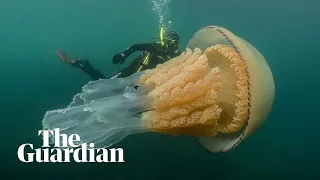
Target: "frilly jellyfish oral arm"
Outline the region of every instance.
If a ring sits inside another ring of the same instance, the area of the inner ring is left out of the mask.
[[[147,95],[143,95],[144,91],[141,87],[137,91],[134,86],[142,73],[137,73],[127,78],[107,80],[103,80],[93,81],[84,86],[83,92],[77,95],[74,100],[78,99],[77,102],[72,102],[68,108],[51,111],[47,112],[43,120],[43,127],[46,129],[51,129],[60,128],[61,132],[68,135],[77,134],[81,137],[81,143],[94,143],[96,147],[107,147],[119,141],[128,135],[147,131],[147,124],[141,120],[141,113],[151,108],[149,99]]]
[[[142,72],[139,72],[135,74],[126,78],[105,79],[101,79],[96,81],[92,81],[90,82],[82,88],[82,92],[76,95],[70,105],[71,106],[86,104],[92,101],[98,100],[102,98],[120,95],[124,92],[127,87],[133,87],[139,82]]]

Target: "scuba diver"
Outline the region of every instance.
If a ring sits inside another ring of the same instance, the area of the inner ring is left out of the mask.
[[[135,44],[131,46],[121,53],[117,54],[113,57],[113,64],[122,64],[128,56],[137,51],[143,51],[143,53],[134,60],[129,66],[125,68],[113,75],[107,78],[108,79],[127,77],[137,72],[149,69],[155,68],[159,64],[164,63],[164,62],[181,54],[179,47],[180,39],[178,35],[175,31],[164,32],[164,27],[160,25],[160,37],[158,41],[149,43]],[[74,60],[69,57],[66,52],[57,51],[58,55],[60,59],[69,64],[73,66],[81,69],[89,75],[94,80],[102,79],[106,79],[106,78],[102,73],[91,66],[88,60],[84,60],[80,59]]]

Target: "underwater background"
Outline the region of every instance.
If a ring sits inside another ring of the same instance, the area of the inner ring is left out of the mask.
[[[320,62],[319,55],[320,25],[319,14],[320,0],[226,0],[222,1],[204,0],[130,0],[0,0],[0,76],[1,146],[0,150],[1,166],[1,179],[113,179],[117,180],[130,179],[320,179],[320,131],[319,104],[320,76],[319,72]],[[66,106],[90,79],[87,74],[60,61],[56,54],[56,50],[67,51],[73,58],[88,58],[92,64],[106,75],[111,75],[127,65],[116,66],[112,64],[112,57],[134,43],[150,42],[152,37],[159,37],[159,25],[162,22],[178,32],[182,40],[180,50],[184,49],[185,44],[195,31],[204,26],[217,25],[224,27],[254,45],[264,56],[269,64],[274,76],[276,87],[276,97],[272,112],[263,126],[251,137],[242,142],[236,149],[224,154],[211,154],[201,148],[191,137],[172,137],[165,135],[148,133],[129,136],[115,146],[124,148],[126,163],[89,163],[79,164],[23,163],[18,160],[17,150],[20,145],[26,143],[33,143],[35,147],[41,146],[41,138],[36,134],[41,127],[41,121],[46,111]]]

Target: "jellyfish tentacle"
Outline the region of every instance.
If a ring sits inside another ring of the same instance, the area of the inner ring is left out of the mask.
[[[118,95],[123,93],[127,87],[134,87],[139,81],[142,74],[142,72],[138,72],[126,78],[104,79],[97,80],[95,81],[91,81],[84,86],[83,85],[82,92],[78,94],[74,97],[72,102],[70,103],[69,107],[76,106],[89,103],[92,101],[98,100],[102,98],[114,96]]]
[[[141,120],[140,114],[147,110],[152,109],[149,98],[146,93],[149,91],[144,90],[143,87],[136,89],[132,87],[126,87],[123,92],[116,96],[105,96],[104,98],[100,98],[81,105],[73,106],[62,109],[55,110],[47,112],[42,122],[45,129],[53,129],[58,128],[62,131],[60,132],[68,135],[77,134],[81,137],[81,141],[78,143],[96,143],[102,147],[109,146],[119,141],[129,134],[147,131],[147,124]],[[100,88],[99,91],[92,91],[90,92],[90,96],[83,96],[87,98],[97,97],[105,93]],[[105,95],[110,94],[107,87]],[[94,96],[94,92],[98,92],[98,96]],[[118,79],[119,81],[123,81],[123,79]],[[111,81],[115,82],[116,78]],[[99,143],[104,141],[104,144]],[[131,81],[126,84],[132,83]],[[129,78],[125,80],[131,80]]]

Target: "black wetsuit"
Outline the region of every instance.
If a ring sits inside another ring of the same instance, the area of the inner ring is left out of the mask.
[[[93,67],[90,64],[88,60],[76,60],[74,64],[73,62],[71,65],[78,68],[82,69],[84,71],[89,75],[90,75],[93,80],[104,79],[105,79],[105,77],[101,72],[97,70]]]
[[[131,75],[138,71],[142,71],[148,69],[154,68],[158,65],[174,57],[178,56],[181,52],[179,51],[177,46],[172,46],[164,47],[159,43],[145,43],[141,44],[136,44],[131,46],[123,52],[123,60],[124,60],[133,53],[137,51],[143,51],[143,53],[134,60],[130,65],[119,72],[107,78],[112,78],[116,77],[117,78],[126,77]],[[91,76],[93,80],[104,79],[106,78],[102,73],[95,69],[90,65],[88,60],[78,60],[72,65],[81,69]]]

